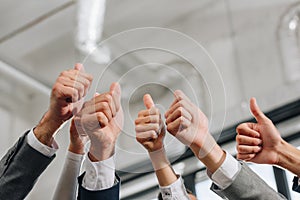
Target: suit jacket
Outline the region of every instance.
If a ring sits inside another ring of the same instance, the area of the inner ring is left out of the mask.
[[[300,192],[299,177],[296,177],[295,175],[293,182],[293,186],[292,187],[293,191],[299,192],[300,194]]]
[[[82,184],[83,178],[85,174],[84,172],[78,179],[79,187],[78,196],[78,200],[118,200],[120,199],[119,195],[120,185],[120,180],[118,176],[116,174],[117,180],[118,178],[118,183],[113,186],[113,187],[106,189],[98,191],[91,191],[84,188],[83,189]]]
[[[20,137],[13,147],[9,149],[0,162],[0,199],[7,200],[19,200],[24,199],[33,187],[38,178],[51,162],[55,156],[50,158],[45,156],[28,145],[26,140],[26,136],[29,131],[28,131],[21,137]]]
[[[28,145],[26,137],[29,132],[28,130],[8,151],[0,161],[0,200],[20,200],[24,199],[31,190],[36,182],[38,178],[51,162],[55,157],[55,155],[50,158],[44,155]],[[119,200],[119,192],[120,182],[116,185],[111,188],[105,190],[97,191],[89,191],[85,189],[81,186],[83,175],[79,179],[80,186],[79,187],[79,199],[86,200],[100,199],[103,200]]]
[[[225,199],[234,200],[286,200],[286,198],[282,195],[278,193],[269,186],[255,173],[248,167],[245,163],[241,162],[242,167],[239,173],[236,175],[235,179],[232,184],[228,187],[222,190],[217,185],[213,184],[212,183],[211,190],[212,190],[221,197]]]

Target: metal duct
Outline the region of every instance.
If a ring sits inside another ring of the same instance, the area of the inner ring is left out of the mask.
[[[104,0],[78,0],[77,5],[77,28],[75,40],[76,46],[79,51],[85,56],[90,55],[93,60],[98,63],[108,63],[110,60],[110,54],[109,49],[103,46],[98,46],[98,44],[101,40],[103,31],[103,26],[105,13],[105,9],[106,1]]]

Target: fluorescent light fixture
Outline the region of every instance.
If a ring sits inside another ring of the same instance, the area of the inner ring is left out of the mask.
[[[100,63],[108,63],[110,60],[110,52],[108,48],[104,46],[98,46],[98,44],[101,40],[102,36],[105,12],[106,0],[77,0],[77,28],[75,40],[77,49],[84,55],[87,56],[89,55],[95,62]]]

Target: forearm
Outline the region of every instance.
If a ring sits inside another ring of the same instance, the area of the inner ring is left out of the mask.
[[[282,145],[281,145],[280,149],[277,150],[278,154],[278,161],[277,165],[286,169],[290,171],[299,177],[300,177],[300,167],[299,169],[300,163],[300,150],[299,150],[290,144],[284,141],[282,141]]]
[[[53,142],[53,137],[55,133],[60,127],[63,123],[63,121],[55,120],[51,115],[49,111],[47,111],[39,123],[34,129],[34,133],[37,139],[42,143],[48,146],[51,146]]]
[[[211,173],[213,173],[221,166],[225,159],[226,155],[226,154],[218,144],[214,141],[213,137],[209,134],[208,134],[206,139],[203,144],[200,145],[195,143],[196,144],[192,144],[190,148],[198,159],[204,164]]]
[[[177,177],[172,167],[171,166],[169,161],[167,157],[164,149],[159,150],[154,152],[149,152],[149,156],[150,158],[154,169],[160,186],[166,186],[170,185],[176,181],[177,179]]]

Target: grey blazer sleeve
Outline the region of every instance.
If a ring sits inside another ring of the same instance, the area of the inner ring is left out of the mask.
[[[26,136],[29,131],[27,131],[15,144],[11,149],[9,149],[5,156],[1,159],[0,164],[0,199],[7,200],[7,199],[14,200],[20,200],[25,198],[32,188],[40,175],[44,171],[54,158],[55,156],[50,158],[45,156],[28,145],[26,140]]]
[[[282,195],[278,193],[264,182],[261,178],[248,167],[245,163],[241,162],[242,167],[231,185],[223,190],[218,187],[217,185],[213,184],[212,183],[211,190],[213,191],[217,194],[224,199],[235,200],[286,200],[286,198]]]

